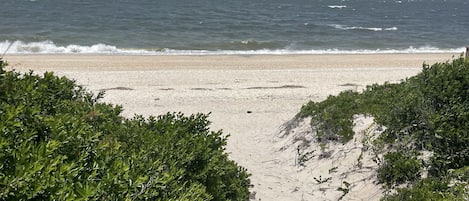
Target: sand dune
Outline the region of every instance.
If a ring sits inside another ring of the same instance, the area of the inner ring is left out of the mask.
[[[10,63],[10,67],[20,71],[33,69],[37,72],[54,71],[58,74],[68,76],[93,91],[106,90],[104,101],[124,106],[124,115],[130,117],[136,114],[147,115],[156,115],[172,111],[180,111],[186,113],[211,113],[212,129],[223,129],[224,133],[231,134],[227,148],[231,158],[252,172],[253,200],[337,200],[342,194],[336,189],[346,182],[361,180],[352,175],[360,169],[352,169],[357,161],[356,153],[351,151],[360,149],[361,143],[354,143],[344,146],[332,145],[338,158],[308,161],[304,166],[298,166],[294,138],[305,131],[297,128],[293,134],[280,137],[283,124],[291,119],[299,110],[301,106],[311,100],[318,101],[323,100],[329,95],[345,90],[362,90],[366,85],[388,81],[394,82],[419,73],[423,62],[432,63],[451,59],[451,54],[386,54],[382,55],[303,55],[211,56],[126,56],[112,55],[108,56],[92,55],[8,55],[4,58]],[[360,183],[355,181],[346,200],[377,200],[381,190],[372,184],[373,173],[368,171],[368,179]],[[333,176],[332,184],[318,184],[315,176],[319,181]],[[369,119],[357,118],[365,128],[369,127]],[[369,160],[363,160],[362,168],[374,165]],[[349,170],[349,176],[341,177],[341,175]],[[347,149],[352,155],[342,155]],[[338,168],[330,172],[329,170],[339,166],[348,168]],[[311,147],[311,151],[317,148]]]

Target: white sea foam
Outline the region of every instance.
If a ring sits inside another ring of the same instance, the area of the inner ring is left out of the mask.
[[[19,54],[25,53],[26,54],[71,54],[75,53],[80,54],[144,54],[146,53],[150,55],[151,51],[143,50],[135,49],[137,50],[129,49],[120,49],[114,46],[104,44],[100,43],[89,46],[75,45],[73,44],[65,46],[56,45],[53,41],[32,42],[26,43],[27,42],[17,41],[12,42],[8,41],[0,42],[0,52],[6,51],[7,47],[11,45],[10,50],[9,48],[8,53]]]
[[[330,5],[327,7],[334,9],[340,9],[347,8],[347,6],[345,5]]]
[[[337,29],[344,30],[360,30],[377,31],[395,31],[399,29],[396,27],[389,27],[385,28],[379,27],[369,27],[353,26],[349,26],[337,24],[330,24],[332,25],[328,25]]]
[[[19,41],[11,42],[5,41],[0,43],[0,53],[5,52],[11,43],[11,46],[7,53],[7,54],[105,54],[128,55],[264,55],[303,54],[373,54],[408,53],[462,53],[466,49],[463,47],[459,48],[443,49],[427,46],[421,47],[411,47],[403,49],[377,49],[373,50],[363,49],[352,50],[334,49],[301,50],[287,49],[283,49],[273,50],[269,49],[257,50],[219,50],[215,51],[203,50],[188,50],[160,49],[156,50],[136,49],[122,49],[114,46],[102,44],[97,44],[89,46],[74,45],[58,46],[51,41],[35,42],[27,43]]]

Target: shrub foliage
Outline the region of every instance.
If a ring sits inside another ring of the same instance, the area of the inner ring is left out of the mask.
[[[227,140],[220,131],[216,132],[210,131],[207,115],[199,114],[188,116],[178,113],[171,113],[146,119],[140,116],[129,119],[119,116],[123,108],[97,101],[103,94],[92,95],[74,82],[64,77],[58,77],[51,73],[46,73],[41,77],[30,72],[22,75],[12,71],[6,71],[1,63],[0,83],[0,200],[162,200],[248,200],[250,183],[247,171],[229,159],[224,149]]]
[[[434,194],[444,195],[454,200],[469,199],[468,177],[454,176],[453,171],[463,171],[466,175],[469,162],[469,61],[461,57],[450,62],[435,64],[431,66],[424,64],[422,72],[397,84],[386,83],[382,85],[376,85],[369,86],[361,93],[349,91],[343,92],[336,96],[331,96],[321,102],[311,102],[303,106],[299,115],[301,117],[312,116],[311,124],[316,128],[318,141],[338,141],[345,142],[353,138],[353,115],[358,114],[372,115],[378,124],[383,125],[386,129],[378,140],[388,146],[391,151],[386,154],[378,170],[378,180],[391,188],[403,184],[413,184],[414,188],[408,189],[400,189],[395,196],[388,196],[388,200],[411,200],[412,196],[418,196],[422,193],[430,197]],[[418,157],[424,150],[433,154],[426,162]],[[421,180],[420,176],[423,170],[428,170],[428,179]],[[465,186],[457,190],[447,186],[456,183],[461,186]]]

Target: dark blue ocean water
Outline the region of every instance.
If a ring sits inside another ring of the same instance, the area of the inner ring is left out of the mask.
[[[463,0],[332,0],[0,0],[0,51],[4,51],[12,43],[8,53],[100,53],[123,54],[244,54],[345,53],[408,52],[462,52],[465,46],[469,44],[469,0]]]

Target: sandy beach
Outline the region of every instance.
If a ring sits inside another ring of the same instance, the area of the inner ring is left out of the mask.
[[[197,113],[211,113],[209,119],[213,122],[211,128],[215,130],[222,129],[224,133],[229,134],[227,149],[231,158],[249,170],[253,187],[253,200],[336,200],[337,196],[314,190],[310,181],[321,170],[310,167],[299,167],[293,162],[295,155],[278,150],[286,143],[278,138],[282,124],[288,121],[298,112],[302,105],[311,100],[316,101],[324,100],[327,96],[336,94],[344,90],[360,90],[373,83],[396,82],[420,72],[424,62],[429,64],[448,61],[457,54],[371,54],[369,55],[234,55],[212,56],[140,56],[118,55],[7,55],[3,58],[10,64],[8,68],[23,72],[31,69],[37,72],[52,71],[76,80],[80,84],[95,92],[105,89],[106,93],[103,101],[121,105],[124,109],[123,115],[131,117],[135,114],[147,116],[180,111],[186,114]],[[371,192],[367,195],[361,191],[352,192],[346,200],[379,200],[379,193]]]

